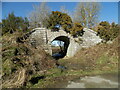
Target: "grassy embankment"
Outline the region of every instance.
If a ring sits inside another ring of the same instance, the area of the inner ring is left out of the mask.
[[[93,46],[89,48],[84,48],[79,51],[74,57],[66,59],[61,59],[57,62],[59,62],[61,66],[62,65],[68,68],[66,69],[68,70],[63,70],[63,72],[61,72],[61,70],[56,68],[52,69],[46,73],[47,78],[43,80],[40,81],[39,84],[36,84],[35,87],[39,87],[39,85],[43,85],[43,87],[55,87],[56,83],[59,83],[64,81],[68,81],[81,76],[92,75],[102,74],[107,73],[114,73],[118,72],[118,61],[119,57],[118,50],[120,47],[118,44],[118,38],[114,40],[113,43],[102,43],[95,46]]]
[[[16,35],[2,36],[2,45],[3,43],[2,49],[2,53],[3,59],[2,57],[3,66],[2,64],[3,71],[2,75],[3,79],[3,87],[19,87],[36,88],[40,88],[53,87],[58,83],[65,81],[68,81],[81,76],[90,75],[102,74],[104,73],[117,72],[118,70],[118,50],[120,47],[118,44],[118,40],[116,38],[113,43],[109,44],[102,43],[95,46],[93,46],[89,48],[84,48],[79,51],[74,57],[67,59],[62,59],[58,61],[60,65],[67,67],[67,69],[66,70],[62,70],[54,66],[54,60],[40,48],[36,49],[35,49],[24,43],[19,43],[19,45],[16,41]],[[16,51],[17,49],[17,53]]]

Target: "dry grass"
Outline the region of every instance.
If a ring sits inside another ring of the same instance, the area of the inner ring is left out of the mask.
[[[26,77],[25,72],[27,71],[24,69],[19,69],[21,70],[17,70],[19,71],[15,73],[13,78],[12,78],[8,80],[3,83],[3,89],[4,87],[11,88],[16,88],[22,86],[22,84],[24,84]]]
[[[77,53],[74,57],[67,59],[63,59],[59,61],[62,64],[68,67],[68,68],[76,70],[76,69],[79,70],[92,70],[97,69],[101,70],[109,68],[110,69],[111,69],[118,66],[118,58],[119,58],[118,54],[118,50],[120,47],[118,44],[118,38],[117,38],[112,42],[114,43],[105,44],[107,43],[102,43],[95,46],[93,46],[89,48],[84,48],[82,49],[78,52]]]
[[[36,48],[32,47],[28,42],[29,42],[28,40],[24,40],[23,43],[19,42],[16,41],[18,37],[20,37],[23,35],[16,32],[16,33],[3,36],[2,39],[2,45],[3,43],[2,52],[2,58],[3,66],[2,64],[3,70],[2,76],[3,78],[3,84],[2,86],[6,88],[11,88],[22,87],[26,85],[24,83],[30,82],[29,81],[33,75],[37,74],[41,74],[42,71],[49,69],[55,66],[55,63],[51,56],[46,53],[41,46],[37,46]]]

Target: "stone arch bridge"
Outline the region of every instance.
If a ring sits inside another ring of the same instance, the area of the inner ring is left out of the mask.
[[[68,33],[67,33],[63,30],[61,30],[54,32],[50,30],[43,28],[35,28],[31,33],[29,38],[30,38],[31,41],[29,42],[33,42],[33,40],[37,40],[35,41],[39,44],[37,45],[42,44],[46,52],[50,53],[51,54],[52,54],[51,43],[51,42],[55,40],[59,40],[64,42],[64,49],[66,53],[67,58],[68,57],[71,57],[75,55],[77,51],[81,49],[82,48],[86,48],[94,45],[102,41],[101,40],[99,37],[99,36],[96,35],[96,31],[95,33],[94,31],[90,29],[84,28],[84,33],[82,37],[74,38]]]

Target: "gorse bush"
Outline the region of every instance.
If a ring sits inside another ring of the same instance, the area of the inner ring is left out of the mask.
[[[114,23],[114,21],[111,25],[110,23],[106,21],[102,21],[101,24],[100,22],[98,28],[97,33],[104,41],[108,41],[111,40],[111,41],[118,36],[120,30],[120,26],[119,25]]]
[[[75,22],[70,30],[71,35],[74,37],[82,36],[84,32],[83,29],[82,25],[81,24],[76,22],[76,24]]]
[[[68,28],[70,28],[72,24],[72,21],[70,16],[69,16],[65,13],[64,13],[57,11],[52,11],[52,12],[49,17],[48,22],[46,25],[43,26],[46,26],[48,28],[53,29],[57,26],[62,27],[66,32],[70,32]]]
[[[77,22],[73,23],[71,17],[65,13],[64,13],[57,11],[52,11],[52,13],[49,17],[48,22],[46,25],[46,27],[52,29],[52,31],[58,31],[58,28],[59,30],[61,26],[65,32],[66,31],[68,33],[72,34],[73,37],[82,36],[83,34],[83,28],[81,24]]]

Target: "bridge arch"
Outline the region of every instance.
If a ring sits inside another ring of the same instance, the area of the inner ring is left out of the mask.
[[[69,47],[70,42],[70,38],[67,36],[59,36],[55,37],[54,39],[52,39],[50,43],[51,43],[56,40],[64,42],[63,49],[63,51],[61,52],[64,58],[65,55],[66,57],[68,47]]]
[[[25,35],[25,37],[29,37],[30,41],[30,43],[33,42],[34,38],[36,42],[37,43],[41,42],[40,44],[42,44],[43,48],[44,46],[45,51],[52,55],[51,48],[51,42],[55,40],[59,40],[65,42],[66,46],[65,44],[65,53],[67,57],[71,57],[75,55],[77,51],[81,49],[82,48],[86,48],[94,45],[101,42],[103,40],[99,38],[100,37],[96,35],[96,32],[90,29],[84,28],[84,32],[85,31],[82,37],[77,38],[73,38],[70,34],[65,32],[64,30],[60,30],[57,32],[52,32],[52,31],[45,28],[36,28],[34,29]],[[39,44],[35,44],[37,45]],[[42,38],[42,41],[41,40]]]

